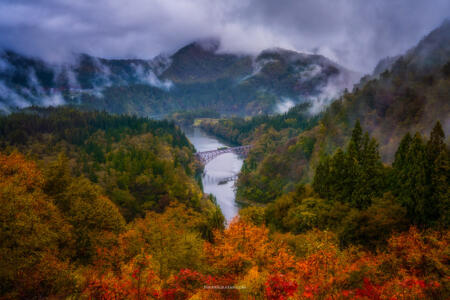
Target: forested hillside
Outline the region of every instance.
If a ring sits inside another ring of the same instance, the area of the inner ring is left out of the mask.
[[[203,127],[233,141],[250,143],[254,146],[245,164],[238,183],[238,196],[241,201],[249,201],[270,202],[285,192],[291,191],[298,182],[310,182],[313,178],[315,169],[319,162],[325,155],[334,153],[339,147],[344,147],[349,140],[356,120],[360,120],[361,124],[378,142],[382,161],[386,163],[392,163],[397,148],[402,138],[407,132],[428,135],[437,120],[441,121],[444,132],[450,132],[450,72],[450,22],[445,22],[442,26],[433,31],[416,46],[395,61],[382,73],[369,79],[365,78],[356,86],[352,92],[348,92],[329,106],[321,115],[317,125],[307,130],[297,130],[299,124],[307,122],[311,117],[306,114],[299,114],[291,119],[286,120],[283,127],[275,125],[277,118],[287,118],[289,113],[281,117],[274,116],[259,124],[258,119],[250,120],[237,119],[223,120]],[[288,121],[295,125],[288,126]],[[300,105],[296,110],[302,110]],[[245,133],[251,129],[251,134]]]
[[[201,202],[202,194],[194,178],[197,166],[193,158],[193,147],[179,129],[167,121],[155,121],[134,117],[109,115],[105,113],[89,112],[82,112],[69,108],[50,109],[35,108],[0,118],[0,145],[3,152],[10,153],[18,151],[37,161],[45,170],[45,174],[55,179],[54,187],[48,187],[53,193],[58,194],[68,185],[66,175],[83,176],[101,187],[106,195],[119,207],[127,220],[143,215],[145,209],[160,211],[174,201],[182,202],[188,206],[199,209]]]
[[[241,219],[235,219],[225,231],[218,226],[213,236],[201,236],[205,223],[204,215],[182,204],[171,204],[163,213],[147,212],[146,216],[126,224],[117,207],[94,184],[83,178],[66,175],[67,186],[54,185],[56,179],[21,155],[15,153],[8,155],[0,154],[0,265],[0,292],[3,299],[69,298],[98,299],[283,299],[333,298],[346,299],[390,299],[400,297],[408,299],[446,299],[450,293],[448,277],[448,255],[449,231],[421,231],[414,227],[402,233],[395,233],[385,241],[385,229],[402,221],[396,220],[385,223],[383,213],[392,207],[377,206],[367,212],[368,216],[380,211],[369,224],[375,224],[375,234],[380,228],[374,222],[382,222],[382,237],[376,236],[376,241],[383,241],[383,252],[371,252],[361,248],[340,246],[336,233],[317,229],[300,234],[271,232],[260,222],[258,207],[241,211]],[[391,216],[402,209],[395,205],[396,210],[389,211]],[[308,198],[302,198],[302,206],[307,205]],[[215,228],[210,220],[208,228]]]

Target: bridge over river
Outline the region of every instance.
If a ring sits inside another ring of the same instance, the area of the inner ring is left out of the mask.
[[[198,152],[195,154],[197,158],[201,162],[205,165],[212,160],[218,156],[227,153],[233,153],[244,156],[248,155],[248,153],[252,146],[250,145],[243,145],[245,146],[233,147],[229,147],[222,149],[212,150],[208,151]]]

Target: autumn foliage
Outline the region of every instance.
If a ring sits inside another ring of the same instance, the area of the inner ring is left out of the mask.
[[[312,187],[300,185],[268,206],[246,208],[224,228],[220,210],[209,197],[187,191],[201,190],[193,184],[191,189],[179,189],[175,181],[168,187],[160,177],[136,177],[137,182],[148,182],[139,201],[139,213],[128,219],[124,218],[130,211],[121,207],[136,204],[121,197],[131,187],[124,184],[119,201],[111,201],[105,188],[110,183],[100,181],[96,183],[82,172],[76,172],[77,161],[63,153],[32,160],[14,150],[0,155],[0,299],[125,299],[129,300],[156,299],[160,300],[197,299],[450,299],[449,245],[450,237],[445,212],[447,201],[444,157],[445,149],[439,129],[435,131],[426,152],[433,162],[427,172],[433,175],[427,190],[437,207],[427,206],[413,199],[410,194],[394,191],[382,195],[375,193],[371,199],[364,198],[365,192],[355,196],[354,202],[319,198]],[[163,202],[141,201],[162,186],[164,191],[156,197]],[[165,163],[156,163],[154,171],[166,175],[170,173]],[[406,161],[397,160],[395,167],[400,175],[409,167]],[[189,157],[185,158],[183,176],[188,176]],[[373,191],[372,186],[364,187],[364,182],[358,183],[362,190]],[[113,172],[106,166],[99,174]],[[128,170],[125,174],[135,177],[134,170]],[[403,197],[405,202],[398,203],[396,197]],[[181,153],[175,164],[181,164]],[[409,149],[406,154],[416,157]]]
[[[316,230],[300,235],[272,233],[263,225],[256,225],[238,218],[234,219],[225,230],[216,229],[212,242],[202,240],[200,228],[203,220],[200,214],[182,205],[171,206],[163,213],[148,213],[146,218],[138,219],[119,230],[103,225],[101,232],[74,227],[76,220],[70,210],[60,209],[42,190],[45,178],[33,162],[27,161],[21,154],[0,155],[1,245],[1,276],[3,299],[43,297],[61,297],[71,295],[89,299],[446,299],[450,294],[450,283],[448,270],[450,233],[446,231],[422,231],[412,226],[409,231],[391,236],[384,251],[369,252],[353,247],[341,248],[334,233]],[[85,240],[96,244],[96,252],[89,255],[89,260],[79,260],[79,242]],[[88,222],[99,222],[101,213],[115,214],[105,205],[104,212],[94,211],[86,215]],[[79,196],[72,198],[81,201]],[[103,239],[109,242],[96,242]],[[80,190],[76,195],[84,194]]]

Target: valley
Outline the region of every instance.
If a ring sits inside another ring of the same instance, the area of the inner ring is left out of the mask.
[[[108,0],[93,16],[88,13],[98,4],[81,2],[76,4],[35,2],[33,10],[45,26],[25,22],[12,26],[17,15],[26,14],[27,3],[9,7],[12,18],[4,15],[0,24],[0,299],[199,300],[255,300],[356,299],[365,300],[450,299],[450,20],[426,15],[430,10],[409,1],[404,9],[397,1],[395,8],[365,3],[363,9],[355,3],[341,11],[343,3],[331,7],[328,2],[323,12],[303,2],[300,7],[287,3],[276,8],[262,2],[236,3],[165,1],[158,3],[152,0],[115,7]],[[345,66],[368,66],[376,58],[379,62],[365,76]],[[34,29],[27,39],[34,42],[31,48],[18,36],[9,36],[12,27],[19,33]],[[71,21],[61,40],[57,33],[64,21]],[[259,9],[271,11],[249,19]],[[418,29],[427,33],[419,40],[415,37]],[[404,18],[413,7],[421,12]],[[70,50],[58,56],[61,44]],[[43,55],[46,42],[53,48]],[[167,18],[166,13],[173,11],[176,18]],[[215,9],[195,14],[204,7]],[[309,26],[290,26],[304,22]],[[286,19],[289,27],[281,28]]]
[[[227,222],[230,223],[234,217],[238,216],[238,207],[235,201],[235,179],[223,181],[224,179],[236,177],[240,172],[243,162],[243,158],[231,153],[221,155],[210,162],[204,167],[203,173],[201,179],[204,192],[214,196]],[[202,129],[195,127],[191,127],[189,128],[183,128],[183,130],[189,140],[198,152],[212,150],[214,150],[228,145],[221,141],[217,138],[206,133]]]

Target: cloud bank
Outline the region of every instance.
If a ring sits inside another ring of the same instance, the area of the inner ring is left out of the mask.
[[[401,53],[411,47],[449,15],[450,1],[446,0],[425,1],[397,0],[364,1],[356,0],[338,0],[334,1],[316,0],[281,0],[277,1],[263,0],[113,0],[2,0],[0,4],[0,47],[7,48],[29,55],[38,56],[51,61],[67,60],[74,53],[84,53],[105,58],[151,58],[163,52],[170,52],[194,40],[213,36],[221,39],[221,51],[255,53],[265,48],[280,47],[301,51],[320,53],[354,70],[366,72],[371,71],[379,59]]]

